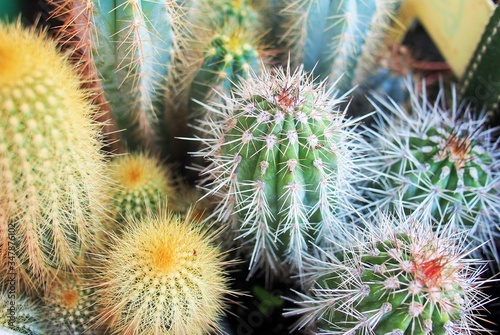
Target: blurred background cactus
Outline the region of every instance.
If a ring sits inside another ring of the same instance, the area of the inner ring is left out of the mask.
[[[1,36],[22,26],[33,27],[18,34],[20,39],[40,35],[23,51],[14,51],[6,38],[0,37],[0,163],[0,249],[3,289],[15,292],[14,299],[2,297],[0,302],[15,303],[36,292],[35,304],[51,306],[34,318],[53,329],[41,333],[228,334],[350,333],[361,332],[466,333],[498,329],[493,323],[500,319],[500,305],[488,299],[488,293],[497,298],[499,283],[480,281],[498,273],[499,186],[498,167],[498,72],[494,63],[498,57],[498,8],[494,0],[292,0],[7,0],[0,3]],[[367,297],[354,295],[340,304],[347,291],[367,292],[364,284],[374,288]],[[426,229],[405,230],[410,221],[425,222]],[[382,207],[391,212],[402,206],[402,213],[377,216]],[[54,53],[32,51],[43,44]],[[86,278],[83,286],[69,279]],[[71,73],[71,83],[60,78]],[[20,307],[17,321],[24,321]]]

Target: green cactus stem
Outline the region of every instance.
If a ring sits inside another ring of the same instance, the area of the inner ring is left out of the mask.
[[[353,85],[364,81],[358,72],[364,73],[374,64],[374,55],[378,54],[378,50],[384,46],[386,34],[399,8],[400,0],[381,0],[377,1],[351,0],[308,0],[288,2],[282,0],[282,23],[283,39],[288,47],[294,64],[304,64],[306,71],[313,71],[320,81],[329,78],[331,82],[339,81],[337,88],[345,92],[349,90]],[[358,70],[359,66],[363,71]]]
[[[41,335],[46,334],[47,330],[41,321],[42,317],[41,310],[38,303],[28,298],[15,293],[14,291],[5,290],[5,291],[0,292],[0,330],[3,335],[3,329],[7,329],[17,332],[15,333],[6,333],[9,334]]]
[[[500,88],[500,69],[497,62],[500,58],[500,7],[497,5],[487,25],[480,41],[471,59],[461,80],[459,88],[460,98],[469,100],[479,108],[484,108],[489,115],[490,123],[498,124],[499,118]]]
[[[300,271],[303,255],[312,249],[313,245],[321,244],[327,236],[331,236],[347,211],[348,201],[356,195],[355,184],[362,178],[357,173],[356,164],[361,164],[353,154],[359,147],[360,135],[353,130],[357,120],[345,119],[345,111],[338,106],[346,97],[337,97],[323,86],[314,84],[311,78],[300,68],[293,72],[288,68],[265,69],[259,76],[253,74],[241,82],[233,96],[224,96],[224,103],[208,106],[210,113],[218,113],[219,121],[208,121],[205,126],[206,136],[200,139],[205,145],[203,150],[195,154],[208,160],[209,164],[201,173],[202,183],[208,194],[221,198],[213,215],[219,220],[229,224],[243,244],[249,248],[251,275],[259,268],[263,268],[271,276],[280,272]]]
[[[464,236],[447,229],[435,232],[429,217],[421,213],[414,215],[382,214],[367,224],[368,228],[358,232],[350,245],[342,251],[325,251],[321,259],[311,259],[307,271],[310,288],[303,293],[297,292],[296,307],[286,312],[287,316],[302,315],[295,328],[308,329],[313,334],[447,334],[474,334],[479,331],[486,331],[478,320],[489,298],[479,289],[489,281],[479,278],[484,269],[484,263],[467,258],[468,252]]]
[[[146,149],[151,150],[158,150],[158,134],[161,118],[163,114],[168,80],[173,75],[170,65],[177,46],[176,36],[182,22],[179,18],[179,6],[175,1],[131,0],[84,0],[80,1],[60,0],[50,0],[54,6],[53,15],[64,21],[59,31],[60,41],[73,47],[73,53],[78,55],[89,80],[98,80],[99,90],[96,94],[103,94],[119,129],[124,146],[130,150]]]

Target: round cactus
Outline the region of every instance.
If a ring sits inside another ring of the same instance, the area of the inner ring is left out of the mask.
[[[466,258],[469,252],[464,236],[449,230],[434,231],[428,215],[414,213],[410,216],[381,214],[362,232],[361,230],[345,250],[324,252],[324,260],[310,259],[307,272],[312,285],[305,293],[298,293],[297,306],[285,315],[302,315],[295,327],[310,329],[313,334],[471,334],[483,329],[479,322],[480,313],[489,299],[479,288],[489,281],[478,278],[484,268],[484,263]]]
[[[138,217],[159,211],[166,200],[172,201],[175,196],[173,176],[168,169],[164,167],[158,159],[141,153],[130,153],[132,154],[117,157],[110,163],[110,174],[112,181],[116,185],[110,191],[110,197],[112,201],[111,209],[112,215],[118,222],[124,222],[126,216]]]
[[[193,79],[190,87],[189,108],[194,117],[199,117],[196,112],[200,111],[200,102],[206,103],[211,102],[218,97],[221,92],[228,94],[238,83],[240,78],[246,78],[250,70],[259,73],[262,64],[258,45],[250,39],[250,34],[241,28],[230,27],[218,29],[208,45],[204,45],[205,50],[202,63]],[[215,115],[210,115],[207,117],[215,117]]]
[[[48,333],[54,334],[67,335],[87,334],[92,335],[102,334],[103,330],[98,328],[95,323],[97,312],[96,308],[95,291],[91,284],[84,279],[74,276],[55,284],[43,298],[43,321]]]
[[[100,149],[99,126],[91,120],[95,110],[88,102],[86,92],[79,89],[80,83],[72,68],[58,52],[55,43],[32,30],[23,29],[19,24],[10,26],[0,25],[0,139],[0,176],[2,224],[0,240],[5,241],[6,234],[13,238],[9,253],[19,281],[28,289],[42,289],[56,277],[66,271],[73,271],[86,247],[93,242],[93,235],[101,229],[100,213],[104,203],[103,192],[106,188],[104,161]],[[0,269],[1,274],[9,271],[8,262],[1,262]],[[8,245],[0,245],[2,256]]]
[[[227,285],[228,280],[224,272],[225,263],[219,250],[211,244],[212,237],[200,228],[192,226],[186,221],[181,221],[180,217],[168,214],[147,217],[131,222],[120,238],[116,238],[110,252],[103,257],[98,282],[100,286],[98,298],[102,306],[101,321],[107,323],[111,334],[205,334],[212,330],[218,329],[217,323],[222,314],[226,300],[225,294],[229,292]]]
[[[333,91],[312,83],[312,78],[301,69],[291,72],[289,68],[276,68],[264,71],[258,76],[253,74],[246,80],[242,81],[232,97],[225,96],[223,103],[210,107],[211,112],[219,114],[220,121],[208,121],[206,125],[207,133],[202,140],[206,147],[197,154],[211,162],[201,173],[207,193],[221,198],[213,214],[222,222],[230,222],[245,245],[250,246],[250,261],[251,273],[263,266],[272,273],[296,269],[300,271],[302,256],[329,237],[339,239],[333,232],[341,223],[350,201],[357,194],[353,186],[361,179],[356,170],[357,159],[354,154],[359,147],[360,136],[353,126],[357,120],[345,119],[345,111],[338,106],[346,97],[337,98]]]
[[[394,201],[402,201],[408,211],[423,207],[430,212],[435,219],[458,229],[472,230],[471,237],[479,244],[487,242],[485,246],[494,250],[494,236],[498,236],[500,199],[498,188],[500,179],[498,142],[493,140],[492,135],[496,129],[486,129],[487,118],[457,104],[454,89],[452,93],[451,106],[447,106],[444,88],[440,93],[436,102],[431,104],[426,97],[426,92],[418,93],[418,88],[407,82],[411,103],[409,110],[387,99],[376,97],[374,104],[377,110],[376,123],[370,132],[370,141],[373,145],[374,178],[374,182],[367,193],[377,208],[384,206],[391,206]]]
[[[20,333],[15,334],[36,335],[41,335],[46,334],[46,330],[41,322],[41,311],[37,303],[25,297],[23,297],[12,292],[5,291],[0,293],[0,334],[2,329],[9,329]]]

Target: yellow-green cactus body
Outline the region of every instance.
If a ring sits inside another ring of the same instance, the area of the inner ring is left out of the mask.
[[[2,26],[0,30],[0,184],[2,195],[0,211],[8,215],[1,220],[1,240],[6,241],[5,235],[11,229],[12,250],[8,252],[18,276],[17,280],[32,289],[44,288],[49,281],[62,272],[74,270],[79,258],[100,227],[99,212],[103,202],[101,194],[106,184],[103,178],[103,166],[97,125],[91,121],[94,110],[88,103],[86,94],[79,89],[80,83],[72,68],[57,51],[55,44],[43,36],[19,26]],[[10,266],[2,259],[0,273],[8,273]],[[2,245],[0,254],[4,255],[8,245]]]
[[[170,202],[175,194],[172,177],[168,170],[162,166],[159,160],[153,157],[138,153],[133,153],[129,155],[118,157],[110,163],[110,167],[111,177],[115,185],[110,191],[113,204],[111,209],[113,217],[122,223],[126,216],[140,217],[149,213],[158,212],[167,198]]]
[[[98,294],[102,307],[101,321],[107,322],[111,334],[180,334],[201,335],[217,329],[217,321],[223,311],[225,303],[224,294],[228,292],[227,283],[222,256],[219,250],[211,244],[211,238],[207,233],[174,215],[163,214],[159,216],[151,216],[129,222],[127,230],[123,232],[120,238],[116,238],[110,252],[103,257],[98,283],[100,287]]]

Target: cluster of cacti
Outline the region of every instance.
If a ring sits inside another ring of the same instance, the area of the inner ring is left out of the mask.
[[[324,260],[312,259],[308,273],[311,286],[305,293],[299,294],[295,301],[298,306],[286,314],[302,314],[296,326],[300,328],[308,327],[315,334],[470,334],[483,329],[479,322],[481,308],[489,300],[479,289],[488,282],[480,278],[484,264],[467,258],[463,236],[445,227],[439,232],[434,231],[429,216],[416,212],[416,216],[378,215],[343,251],[324,251]]]
[[[253,272],[262,266],[275,274],[290,267],[300,271],[303,257],[317,245],[321,245],[329,238],[342,238],[334,234],[334,230],[339,227],[349,207],[349,202],[356,197],[355,184],[360,181],[354,165],[360,163],[361,153],[358,157],[353,151],[360,150],[361,135],[354,131],[355,121],[346,119],[345,111],[339,107],[346,97],[336,97],[334,91],[313,83],[312,78],[301,69],[292,72],[289,67],[264,70],[261,76],[251,74],[231,96],[224,96],[225,101],[212,108],[210,112],[219,114],[220,121],[208,121],[206,136],[200,139],[205,145],[205,150],[198,153],[211,163],[201,173],[207,193],[221,198],[213,215],[218,220],[228,223],[245,245],[251,246],[250,266]]]
[[[451,101],[447,101],[445,91],[432,103],[428,101],[425,92],[418,93],[417,88],[408,83],[408,89],[410,93],[410,106],[406,108],[381,97],[375,97],[374,105],[377,111],[376,122],[368,132],[373,147],[370,160],[373,161],[373,181],[367,192],[376,210],[401,202],[408,212],[422,208],[427,211],[437,220],[456,229],[464,229],[471,230],[471,238],[476,240],[476,244],[486,244],[492,254],[496,256],[495,243],[500,222],[500,198],[499,185],[500,179],[498,142],[493,138],[494,129],[486,129],[486,118],[484,114],[474,115],[473,111],[462,105],[456,100],[455,89],[451,91]]]
[[[96,109],[88,103],[86,92],[79,89],[79,79],[64,57],[58,53],[54,42],[32,30],[24,29],[18,24],[9,26],[0,25],[0,157],[1,212],[2,218],[1,240],[8,243],[0,245],[0,254],[5,257],[8,249],[9,261],[1,260],[0,273],[4,276],[13,268],[17,273],[18,289],[38,290],[45,287],[58,276],[67,271],[73,271],[83,253],[101,227],[100,216],[104,207],[102,191],[106,184],[103,156],[100,152],[99,126],[91,121]]]
[[[436,96],[426,91],[430,81],[419,81],[413,56],[404,48],[392,49],[400,0],[77,0],[39,0],[48,11],[54,39],[18,24],[0,26],[0,270],[1,282],[0,308],[16,305],[14,322],[2,314],[0,326],[29,334],[217,334],[248,333],[307,332],[317,334],[471,334],[483,330],[481,311],[491,305],[481,277],[483,269],[496,270],[475,257],[499,259],[495,245],[500,226],[500,187],[497,132],[478,104],[470,107],[438,85]],[[458,88],[462,99],[478,93],[478,86],[487,85],[486,110],[498,110],[497,69],[490,70],[498,52],[498,7]],[[0,4],[0,20],[12,20],[20,9]],[[101,151],[117,150],[120,155],[103,155]],[[33,304],[21,297],[27,293]]]

